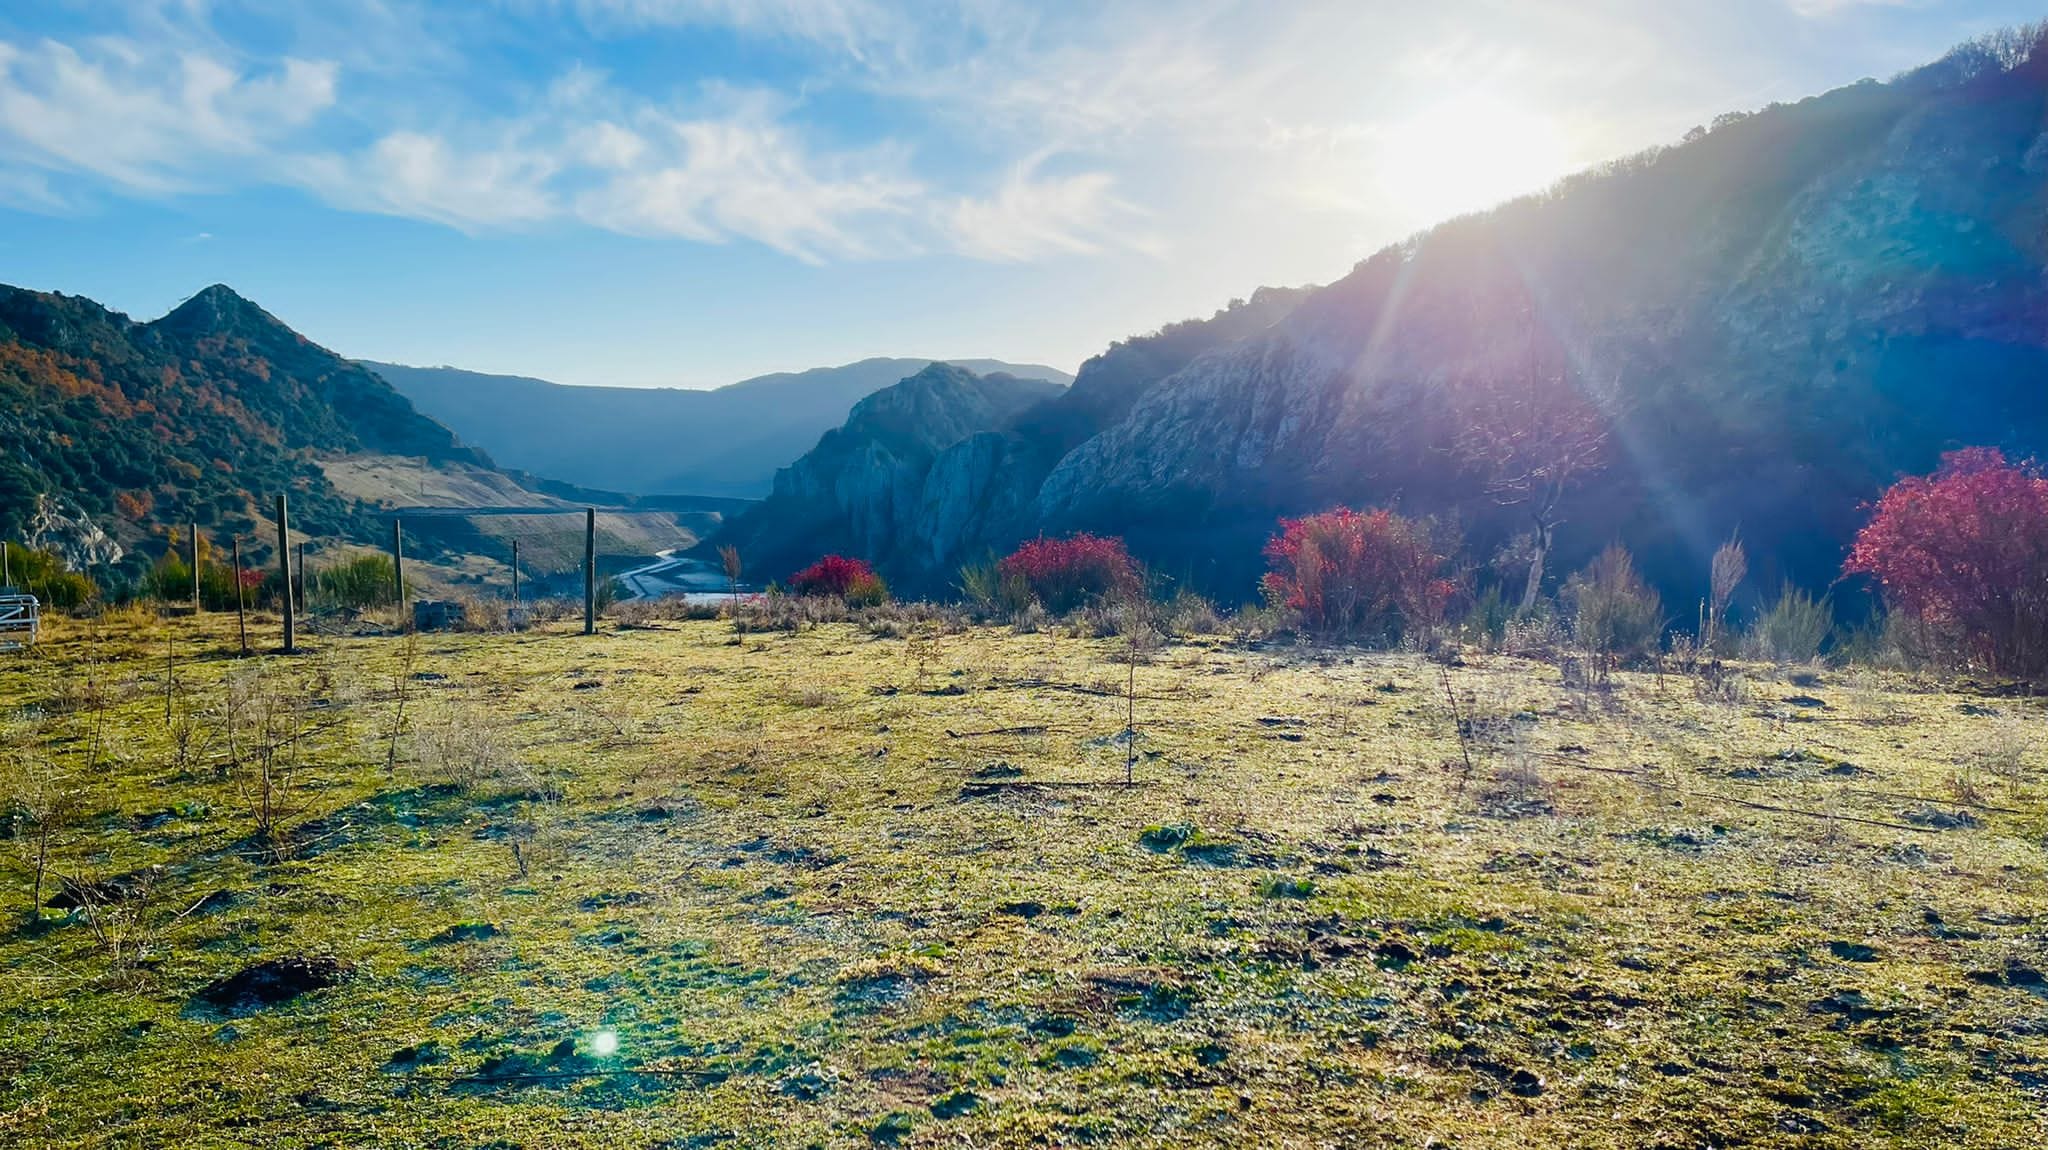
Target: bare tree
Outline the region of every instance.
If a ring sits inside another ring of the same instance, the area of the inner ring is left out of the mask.
[[[727,605],[743,647],[746,635],[746,621],[742,614],[737,588],[743,571],[741,555],[736,545],[726,544],[719,548],[719,555],[724,573],[728,581],[729,595]]]
[[[1158,629],[1156,606],[1142,592],[1128,597],[1113,609],[1113,618],[1126,643],[1120,658],[1127,666],[1126,696],[1126,726],[1121,736],[1125,746],[1124,785],[1133,785],[1139,758],[1138,741],[1140,737],[1136,723],[1136,667],[1149,660],[1151,652],[1160,646],[1162,639]]]
[[[1587,384],[1562,355],[1543,352],[1532,337],[1522,373],[1512,378],[1501,376],[1464,384],[1456,451],[1484,474],[1486,492],[1499,506],[1520,508],[1531,528],[1527,576],[1519,606],[1525,611],[1533,607],[1540,594],[1546,567],[1567,495],[1586,479],[1606,468],[1610,422],[1602,403],[1587,393]]]
[[[737,587],[743,571],[741,557],[736,545],[726,544],[720,547],[718,552],[725,575],[728,581],[729,598],[732,602],[737,603]]]
[[[1719,547],[1712,558],[1710,569],[1710,598],[1703,639],[1704,645],[1711,650],[1716,647],[1726,620],[1728,607],[1734,593],[1747,575],[1746,551],[1738,538],[1732,538]]]
[[[51,753],[47,721],[40,721],[9,732],[4,790],[14,824],[11,835],[26,869],[31,873],[30,921],[34,921],[41,912],[46,881],[50,872],[51,854],[78,804],[79,793],[76,781]]]

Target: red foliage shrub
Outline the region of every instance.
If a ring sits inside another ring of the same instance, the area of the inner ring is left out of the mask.
[[[791,590],[797,594],[843,598],[850,603],[879,603],[887,598],[886,585],[865,561],[833,554],[824,557],[791,578]]]
[[[1888,490],[1876,506],[1872,520],[1859,532],[1844,570],[1873,576],[1881,588],[1888,607],[1922,623],[1956,652],[1998,674],[2048,678],[2048,480],[2032,467],[2009,464],[1995,448],[1972,448],[1947,454],[1935,475],[1903,479]]]
[[[1454,585],[1443,575],[1445,557],[1438,553],[1424,525],[1382,509],[1360,512],[1341,507],[1315,515],[1281,521],[1281,533],[1270,540],[1265,550],[1270,567],[1263,584],[1269,597],[1300,614],[1304,627],[1323,634],[1359,636],[1396,641],[1409,634],[1426,632],[1440,621]]]
[[[1112,594],[1134,594],[1142,588],[1143,578],[1122,539],[1083,533],[1056,539],[1040,538],[1027,542],[998,563],[998,573],[1004,580],[1021,579],[1045,608],[1055,613],[1067,611]]]

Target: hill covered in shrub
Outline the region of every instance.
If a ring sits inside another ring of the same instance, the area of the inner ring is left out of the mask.
[[[173,525],[195,522],[209,534],[250,533],[277,493],[291,496],[295,525],[322,536],[379,539],[369,507],[336,491],[315,461],[320,457],[363,452],[489,466],[489,460],[464,446],[373,373],[314,344],[227,287],[215,284],[156,321],[139,323],[85,298],[0,286],[0,436],[10,448],[0,459],[0,538],[37,538],[78,565],[103,564]],[[96,532],[116,546],[90,546]]]

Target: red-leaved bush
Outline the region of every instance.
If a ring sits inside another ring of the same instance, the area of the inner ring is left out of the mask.
[[[1264,551],[1270,566],[1263,583],[1268,596],[1299,614],[1305,628],[1322,634],[1366,637],[1392,642],[1412,634],[1425,634],[1440,621],[1454,585],[1444,576],[1445,559],[1435,548],[1424,525],[1383,509],[1360,511],[1340,507],[1314,515],[1281,521],[1281,533],[1270,540]]]
[[[2048,679],[2048,480],[2032,467],[2009,464],[1996,448],[1972,448],[1947,454],[1935,475],[1902,479],[1882,496],[1871,520],[1858,535],[1844,570],[1872,576],[1880,586],[1888,607],[1923,624],[1950,649],[1995,673]]]
[[[886,585],[864,560],[833,554],[820,559],[791,578],[791,590],[796,594],[842,598],[853,605],[882,603],[887,597]]]
[[[1071,610],[1107,596],[1133,594],[1142,589],[1144,579],[1122,540],[1082,533],[1060,538],[1038,538],[1025,543],[998,563],[998,573],[1004,580],[1021,579],[1044,608],[1055,613]]]

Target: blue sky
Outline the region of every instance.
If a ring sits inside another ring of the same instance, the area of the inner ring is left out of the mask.
[[[0,7],[0,281],[90,296],[147,319],[211,282],[227,282],[314,339],[349,355],[599,383],[698,386],[878,355],[993,356],[1073,367],[1111,341],[1212,309],[1263,284],[1326,282],[1389,241],[1589,164],[1673,139],[1716,115],[1900,72],[1982,32],[2042,17],[2040,8],[1997,0],[1432,0],[1428,3],[1183,0],[432,0],[35,0]]]

